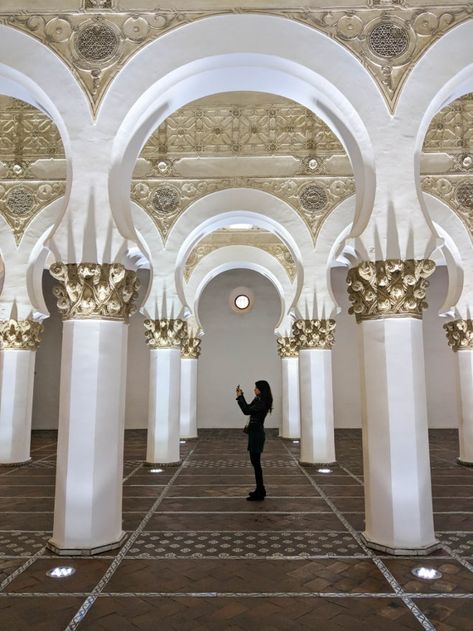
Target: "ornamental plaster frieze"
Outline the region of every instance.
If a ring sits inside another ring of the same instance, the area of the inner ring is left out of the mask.
[[[57,299],[58,308],[64,320],[75,319],[91,319],[127,321],[136,310],[134,303],[137,297],[140,284],[135,272],[126,269],[122,264],[94,263],[66,264],[61,262],[51,265],[50,272],[53,277],[61,283],[53,288],[53,293]]]
[[[393,111],[403,83],[409,72],[425,50],[450,29],[471,17],[471,8],[469,4],[453,6],[447,4],[418,8],[400,6],[399,2],[388,4],[376,2],[376,6],[344,9],[339,7],[329,11],[325,8],[285,8],[241,9],[240,13],[276,15],[299,22],[325,33],[350,50],[370,72],[376,81],[391,111]],[[197,8],[192,10],[159,9],[152,12],[78,11],[57,15],[33,13],[0,14],[1,22],[29,33],[53,49],[69,66],[83,86],[95,114],[111,80],[134,53],[151,41],[179,26],[210,16],[235,13],[233,8],[218,8],[202,10]],[[108,9],[110,2],[103,5],[97,0],[87,0],[88,8]]]
[[[423,191],[436,197],[448,205],[462,221],[473,240],[473,172],[470,176],[460,175],[455,175],[429,176],[421,178],[421,186]]]
[[[8,320],[0,321],[0,350],[19,350],[36,351],[40,343],[40,338],[44,328],[41,322],[28,319],[24,320],[19,320],[12,319]]]
[[[181,357],[184,359],[198,359],[201,353],[201,339],[193,336],[187,336],[182,340],[181,347]]]
[[[184,269],[184,278],[187,283],[193,272],[202,259],[209,254],[223,247],[234,246],[238,245],[256,247],[270,254],[283,266],[287,273],[292,283],[296,276],[296,264],[290,251],[286,245],[276,236],[272,233],[260,230],[221,230],[214,232],[200,241],[192,250],[187,259]]]
[[[443,325],[446,332],[448,344],[451,346],[453,351],[469,350],[473,350],[473,320],[469,319],[461,319],[449,322]]]
[[[177,218],[194,202],[211,193],[231,188],[256,188],[271,194],[290,204],[306,223],[315,242],[322,223],[331,211],[342,201],[355,193],[355,183],[353,177],[342,177],[332,178],[324,177],[272,178],[230,177],[188,180],[172,179],[155,181],[149,180],[132,181],[131,198],[142,207],[152,219],[165,241]]]
[[[347,313],[355,315],[357,322],[373,319],[400,317],[422,318],[422,311],[428,306],[425,300],[426,290],[429,285],[428,277],[432,275],[436,267],[434,262],[428,259],[412,260],[389,259],[378,261],[364,261],[356,267],[349,270],[347,280],[349,299],[352,304]]]
[[[297,346],[299,350],[311,349],[328,350],[332,349],[335,339],[334,333],[336,326],[335,320],[331,319],[313,319],[309,320],[297,320],[293,323],[292,332]]]
[[[293,336],[282,336],[277,338],[277,347],[278,353],[281,358],[289,358],[298,357],[299,353],[299,348],[297,339]]]
[[[65,181],[46,181],[41,182],[9,180],[0,180],[0,213],[7,222],[13,233],[17,246],[20,242],[22,237],[28,226],[35,216],[44,208],[52,202],[64,196],[66,185]]]
[[[148,319],[144,321],[145,333],[145,338],[148,345],[154,350],[159,349],[172,348],[181,349],[182,346],[188,335],[187,326],[184,320],[178,319]]]
[[[211,155],[221,157],[225,156],[296,155],[306,156],[308,151],[316,150],[320,154],[345,154],[343,147],[337,137],[324,122],[305,107],[292,103],[263,102],[259,104],[245,105],[240,104],[188,106],[182,108],[167,118],[149,138],[140,156],[152,160],[164,154],[174,157],[181,156]],[[158,175],[160,170],[166,172],[166,164],[158,163]],[[312,170],[321,165],[311,164]]]

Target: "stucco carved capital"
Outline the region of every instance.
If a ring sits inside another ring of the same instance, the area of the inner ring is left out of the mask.
[[[129,316],[135,312],[134,302],[140,285],[135,272],[126,269],[122,264],[94,263],[66,264],[60,262],[53,264],[50,268],[51,275],[62,284],[54,287],[53,292],[57,299],[58,308],[64,320],[71,319],[92,319],[121,320],[128,321]]]
[[[0,321],[0,348],[4,350],[6,349],[13,350],[24,350],[35,351],[39,348],[41,334],[44,329],[43,325],[39,322],[32,320],[19,320],[11,319],[9,320]]]
[[[336,325],[335,319],[315,319],[313,320],[298,320],[293,323],[293,334],[297,345],[300,350],[307,349],[318,349],[331,350],[335,339],[334,332]]]
[[[278,352],[279,356],[282,358],[298,357],[299,352],[299,348],[297,340],[294,336],[282,336],[277,338]]]
[[[429,285],[428,277],[434,272],[436,266],[434,262],[428,259],[414,260],[389,259],[378,261],[364,261],[356,267],[349,270],[347,280],[349,298],[352,304],[348,312],[355,315],[358,322],[365,320],[398,317],[405,317],[422,318],[422,310],[427,307],[426,296],[426,290]]]
[[[453,351],[468,350],[473,350],[473,320],[469,319],[459,319],[442,325],[446,332],[448,343],[452,348]]]
[[[144,321],[145,333],[145,337],[148,344],[152,349],[169,348],[173,348],[180,349],[183,342],[187,336],[187,327],[185,321],[178,319],[163,319],[151,320],[149,319]]]
[[[181,346],[181,357],[185,359],[198,359],[201,353],[201,339],[193,336],[186,336],[183,340]]]

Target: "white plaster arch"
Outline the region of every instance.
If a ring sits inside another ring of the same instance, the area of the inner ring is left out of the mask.
[[[447,293],[444,303],[439,311],[440,315],[448,315],[468,319],[472,317],[473,309],[473,250],[471,237],[464,223],[456,213],[443,201],[432,195],[424,193],[426,205],[429,213],[444,240],[441,252],[448,270],[449,284]]]
[[[270,280],[278,292],[281,303],[281,313],[274,331],[280,335],[289,335],[292,319],[289,308],[293,303],[295,296],[295,284],[291,283],[286,270],[272,255],[254,246],[235,245],[222,247],[208,254],[201,260],[193,271],[188,283],[184,284],[184,293],[187,304],[191,306],[197,326],[203,330],[199,316],[199,302],[204,289],[211,280],[223,272],[234,269],[248,269],[258,272]]]
[[[111,84],[98,113],[98,124],[103,127],[108,126],[107,135],[114,133],[113,163],[109,186],[112,206],[117,212],[116,220],[123,234],[132,238],[133,230],[127,200],[131,173],[142,146],[153,130],[170,114],[189,102],[207,95],[229,91],[262,91],[291,98],[318,114],[335,132],[344,144],[352,161],[357,187],[357,220],[361,225],[367,222],[374,197],[375,177],[369,126],[382,123],[389,114],[383,99],[373,79],[359,61],[345,48],[321,32],[285,18],[263,14],[214,16],[180,27],[145,46],[124,67]]]
[[[174,224],[162,249],[158,249],[155,234],[157,230],[152,221],[134,213],[141,234],[147,243],[147,250],[152,253],[152,289],[146,305],[150,317],[157,317],[156,309],[160,310],[159,302],[165,302],[168,306],[173,291],[175,299],[171,301],[174,314],[185,302],[183,287],[183,274],[185,262],[195,244],[203,237],[215,230],[236,223],[248,223],[277,234],[289,249],[296,263],[297,273],[296,298],[305,293],[307,302],[313,302],[313,285],[309,281],[306,288],[304,278],[310,278],[316,274],[313,261],[314,255],[312,237],[304,221],[290,205],[269,193],[256,189],[224,189],[213,193],[197,200],[186,209]],[[174,278],[174,287],[169,286],[170,278]]]

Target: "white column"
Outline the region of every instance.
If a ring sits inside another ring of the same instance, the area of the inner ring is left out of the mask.
[[[432,506],[423,343],[421,318],[401,317],[361,321],[365,400],[363,439],[366,526],[363,535],[369,546],[393,554],[427,554],[438,545],[434,532]]]
[[[179,348],[159,348],[150,350],[150,378],[147,453],[146,460],[148,464],[176,464],[180,462],[179,440],[180,436],[180,383],[181,361]]]
[[[64,321],[63,331],[58,446],[55,505],[53,535],[48,545],[59,554],[89,554],[119,547],[124,537],[122,526],[122,487],[123,465],[124,412],[126,377],[127,327],[123,321],[91,320],[74,319]]]
[[[280,437],[288,439],[299,439],[301,434],[300,403],[299,370],[299,357],[281,357],[282,375],[282,425],[280,433]]]
[[[460,350],[456,353],[458,359],[461,415],[459,430],[459,443],[460,451],[458,461],[462,464],[473,466],[473,349],[468,348]]]
[[[330,464],[335,462],[334,422],[333,411],[332,366],[331,350],[325,349],[312,348],[308,349],[301,349],[299,353],[299,364],[301,423],[300,462],[308,464]]]
[[[181,358],[180,402],[180,437],[188,439],[197,438],[197,376],[198,360],[194,358]]]
[[[31,423],[34,377],[34,369],[36,352],[31,350],[3,349],[0,352],[0,464],[20,464],[30,461]]]

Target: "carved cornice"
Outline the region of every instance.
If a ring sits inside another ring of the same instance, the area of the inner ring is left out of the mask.
[[[185,359],[198,359],[201,353],[201,339],[193,336],[187,336],[182,340],[181,347],[181,357]]]
[[[353,177],[311,177],[279,178],[239,177],[188,179],[146,180],[132,181],[131,199],[142,206],[152,219],[165,240],[175,222],[191,203],[204,196],[217,191],[232,188],[253,188],[265,191],[285,201],[295,209],[307,225],[315,241],[323,221],[335,206],[355,192],[355,185]]]
[[[471,17],[470,4],[458,5],[429,6],[427,10],[405,7],[399,1],[388,5],[359,8],[335,8],[329,11],[325,8],[275,9],[242,9],[241,13],[277,15],[297,21],[323,32],[345,47],[358,58],[373,76],[392,112],[406,76],[425,50],[450,29]],[[12,14],[4,13],[2,21],[6,24],[27,32],[54,50],[69,66],[86,91],[93,111],[97,111],[99,104],[115,75],[136,52],[151,41],[180,26],[206,17],[233,13],[233,8],[206,10],[185,10],[161,9],[151,12],[71,12],[60,15],[23,13]],[[87,8],[109,8],[110,0],[87,0]]]
[[[453,351],[469,350],[473,350],[473,320],[469,319],[460,319],[443,324],[443,327],[445,329],[449,346],[451,346]]]
[[[35,216],[46,206],[55,200],[63,196],[65,192],[66,181],[33,182],[29,181],[25,182],[0,180],[0,213],[9,224],[13,232],[17,245],[19,244],[24,233],[27,227]]]
[[[335,340],[334,334],[336,323],[334,319],[316,319],[312,320],[297,320],[294,322],[292,332],[299,350],[310,349],[316,349],[331,350]]]
[[[57,299],[58,308],[64,320],[73,319],[89,319],[122,320],[127,322],[130,315],[135,312],[134,302],[140,285],[135,272],[127,269],[120,263],[109,264],[88,263],[72,264],[56,263],[50,266],[51,276],[62,283],[53,287],[53,292]]]
[[[298,357],[299,353],[299,348],[297,340],[294,336],[282,336],[277,338],[277,347],[278,353],[281,358],[287,358]]]
[[[144,321],[146,343],[153,349],[168,348],[173,348],[180,349],[187,336],[187,326],[184,320],[178,319],[160,319],[154,320],[148,319]]]
[[[364,261],[356,267],[349,270],[347,280],[349,298],[352,304],[348,312],[355,315],[358,322],[365,320],[385,318],[402,317],[422,318],[422,310],[428,306],[425,299],[429,281],[425,280],[435,271],[435,263],[429,259],[415,260],[409,260],[389,259],[375,262],[369,261]]]
[[[0,321],[0,349],[5,350],[21,350],[36,351],[39,347],[41,335],[44,329],[42,323],[30,319],[20,320],[11,319],[9,320]]]

